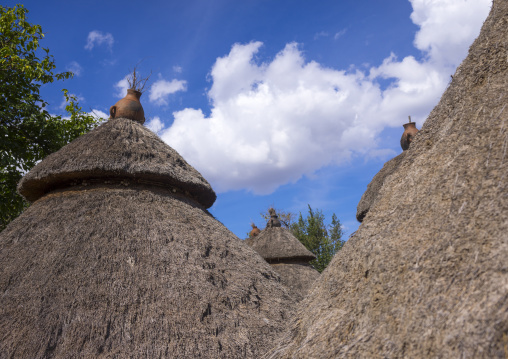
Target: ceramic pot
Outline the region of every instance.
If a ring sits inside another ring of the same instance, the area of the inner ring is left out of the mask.
[[[253,224],[252,223],[252,228],[253,228],[250,233],[249,236],[251,238],[255,237],[255,236],[259,235],[260,231],[261,232],[258,227]]]
[[[110,108],[110,119],[121,118],[126,118],[131,120],[136,121],[142,124],[145,122],[144,111],[142,106],[140,102],[140,98],[142,93],[136,90],[132,89],[127,89],[127,95]]]
[[[408,149],[411,142],[412,142],[414,135],[419,131],[416,127],[416,123],[414,122],[410,122],[403,125],[404,129],[404,131],[401,138],[400,143],[401,146],[404,151]]]

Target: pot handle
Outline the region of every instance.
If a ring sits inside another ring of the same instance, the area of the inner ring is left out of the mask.
[[[110,118],[113,119],[115,118],[116,110],[116,106],[114,105],[110,107]]]

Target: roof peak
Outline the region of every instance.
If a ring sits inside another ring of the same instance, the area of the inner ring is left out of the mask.
[[[270,215],[270,219],[268,220],[266,228],[270,228],[281,227],[281,223],[279,219],[274,208],[270,208],[269,211]]]

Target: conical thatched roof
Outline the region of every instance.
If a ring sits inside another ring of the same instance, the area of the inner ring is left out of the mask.
[[[457,70],[450,85],[414,140],[397,170],[385,182],[377,199],[357,232],[344,246],[318,280],[310,296],[303,300],[290,328],[270,357],[275,358],[503,358],[507,355],[508,311],[508,149],[508,61],[508,1],[494,0],[491,12],[467,57]]]
[[[278,262],[282,260],[305,261],[310,261],[316,259],[316,257],[313,253],[306,249],[304,245],[287,229],[280,227],[274,227],[272,228],[267,228],[262,231],[257,236],[246,239],[247,244],[255,250],[268,262]]]
[[[203,209],[212,203],[215,196],[206,181],[173,150],[169,148],[140,124],[126,119],[115,119],[73,142],[41,162],[20,184],[20,191],[29,198],[40,198],[0,234],[0,358],[62,358],[75,357],[98,358],[257,358],[270,347],[290,316],[294,301],[278,276],[264,260]]]
[[[384,183],[389,176],[396,171],[402,162],[407,151],[403,151],[402,153],[385,163],[383,167],[374,177],[367,187],[367,189],[362,196],[357,208],[356,218],[361,223],[367,214],[369,210],[376,200],[381,189]]]
[[[58,188],[76,184],[76,180],[82,181],[86,179],[115,181],[133,184],[144,184],[169,187],[179,192],[186,192],[206,208],[210,207],[216,199],[216,195],[207,181],[173,149],[165,144],[159,137],[143,126],[138,126],[136,121],[125,120],[111,120],[99,127],[80,137],[65,147],[65,151],[59,151],[49,156],[30,171],[19,183],[18,190],[27,200],[34,201],[50,191]]]
[[[276,272],[280,274],[283,284],[290,288],[296,300],[300,300],[305,296],[312,285],[319,275],[319,272],[308,263],[317,257],[311,252],[288,230],[282,227],[273,209],[270,209],[271,217],[267,224],[267,227],[257,235],[246,239],[246,243],[259,253],[266,261],[272,265]]]
[[[247,244],[259,253],[273,268],[281,277],[282,283],[291,289],[291,292],[297,302],[307,295],[309,290],[319,276],[319,272],[308,263],[316,258],[313,253],[306,249],[304,245],[287,229],[280,227],[268,227],[256,236],[246,239]]]

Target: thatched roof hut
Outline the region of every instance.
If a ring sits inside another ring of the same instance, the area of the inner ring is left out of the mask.
[[[74,141],[38,164],[20,183],[19,192],[34,203],[0,234],[0,358],[87,357],[130,358],[148,357],[195,358],[256,358],[270,347],[275,336],[285,325],[291,313],[294,301],[278,276],[262,258],[205,211],[215,201],[215,194],[206,180],[175,151],[139,123],[122,118],[113,119]]]
[[[503,358],[507,355],[508,311],[508,149],[508,63],[506,57],[508,50],[508,1],[494,0],[491,12],[467,57],[457,70],[450,85],[414,140],[398,168],[385,182],[376,201],[356,233],[337,254],[313,287],[312,294],[302,301],[288,331],[269,357],[280,358]]]
[[[273,209],[271,209],[271,217],[265,229],[260,234],[246,239],[247,244],[259,253],[280,275],[283,283],[292,290],[293,295],[297,300],[301,300],[305,296],[312,285],[319,275],[319,272],[308,263],[316,258],[313,253],[306,249],[304,245],[288,230],[282,227]]]

